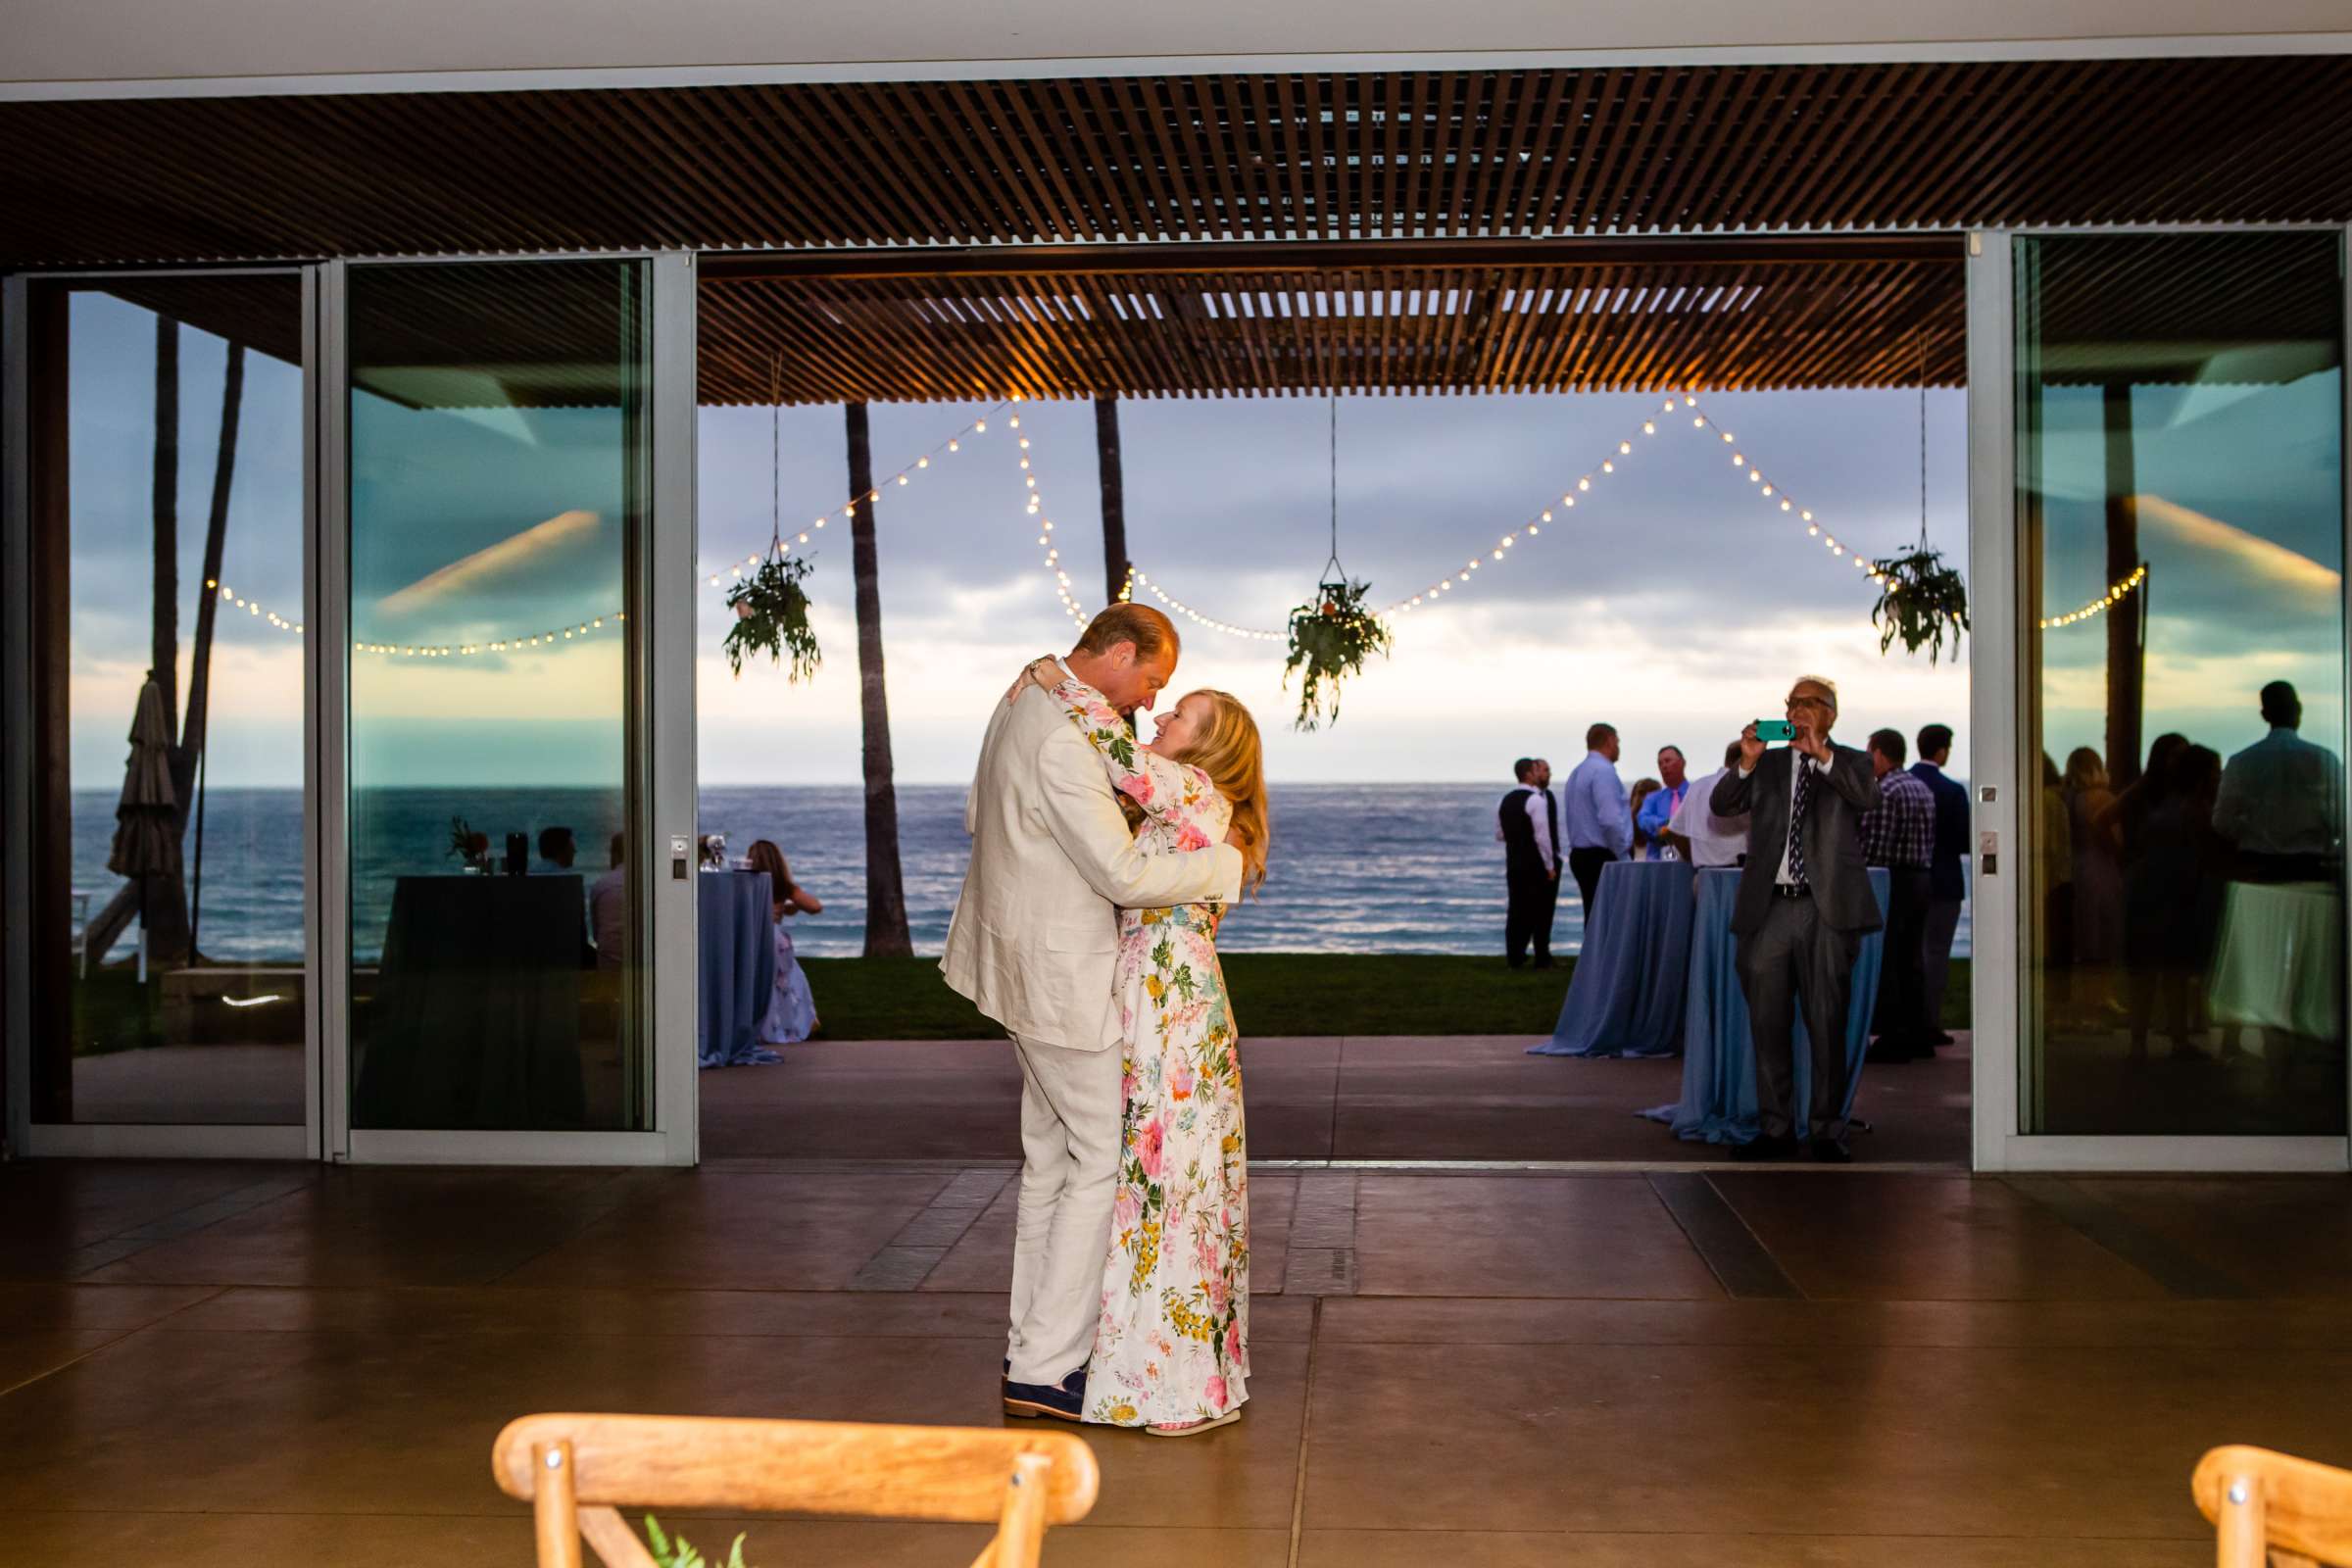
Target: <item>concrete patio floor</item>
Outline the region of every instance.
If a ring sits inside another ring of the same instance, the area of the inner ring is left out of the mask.
[[[1636,1113],[1679,1099],[1682,1060],[1530,1057],[1525,1036],[1251,1038],[1242,1048],[1250,1153],[1259,1160],[1725,1161],[1727,1150],[1677,1140],[1668,1128]],[[1018,1158],[1019,1068],[1006,1042],[818,1042],[785,1048],[780,1065],[708,1070],[702,1074],[702,1145],[706,1156]],[[1967,1167],[1970,1153],[1970,1051],[1966,1034],[1932,1060],[1865,1068],[1855,1109],[1874,1127],[1851,1141],[1859,1162]]]
[[[2242,1440],[2352,1463],[2352,1188],[2341,1178],[1995,1179],[1802,1166],[1765,1171],[1433,1173],[1268,1169],[1253,1174],[1253,1398],[1240,1426],[1184,1444],[1090,1429],[1105,1481],[1094,1517],[1049,1540],[1049,1564],[1425,1565],[2034,1564],[2194,1565],[2212,1558],[2186,1481],[2203,1447]],[[529,1517],[491,1485],[488,1446],[507,1418],[535,1409],[607,1409],[994,1425],[1013,1200],[1006,1163],[744,1159],[687,1172],[477,1171],[170,1163],[17,1163],[0,1177],[0,1558],[25,1562],[167,1559],[176,1565],[527,1563]],[[707,1547],[749,1528],[752,1562],[964,1563],[982,1533],[904,1524],[679,1520]]]

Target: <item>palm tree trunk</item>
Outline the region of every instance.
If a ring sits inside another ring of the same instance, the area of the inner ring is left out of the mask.
[[[2111,782],[2118,791],[2139,778],[2144,707],[2143,598],[2132,594],[2110,608],[2105,617],[2107,641],[2106,691],[2106,763]],[[2132,418],[2132,386],[2127,382],[2106,384],[2103,394],[2106,474],[2106,580],[2110,585],[2129,576],[2138,565],[2135,441]]]
[[[854,498],[853,554],[860,681],[866,857],[866,956],[911,956],[912,949],[905,902],[887,706],[878,587],[868,413],[864,402],[845,404],[851,492]]]
[[[156,339],[155,437],[152,478],[153,564],[151,660],[168,721],[176,716],[178,631],[177,609],[178,575],[177,501],[179,416],[179,322],[158,313]],[[151,964],[179,962],[187,956],[188,914],[183,876],[173,873],[146,878],[139,908]]]
[[[1105,605],[1119,604],[1127,589],[1131,565],[1127,552],[1123,501],[1123,482],[1117,396],[1100,393],[1095,400],[1105,578]]]
[[[192,861],[188,946],[191,958],[201,956],[197,945],[200,926],[203,825],[200,765],[205,748],[209,710],[209,671],[217,619],[218,599],[240,422],[245,349],[233,341],[227,346],[213,488],[209,510],[202,578],[185,713],[172,766],[178,823],[184,840],[194,800],[196,840]]]

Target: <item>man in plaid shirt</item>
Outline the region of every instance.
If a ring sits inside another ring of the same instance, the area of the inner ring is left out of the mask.
[[[1925,1012],[1925,940],[1935,821],[1935,798],[1927,784],[1904,769],[1907,748],[1901,732],[1885,728],[1871,734],[1867,753],[1880,789],[1880,804],[1861,816],[1865,864],[1889,870],[1890,890],[1882,979],[1873,1023],[1872,1062],[1908,1061],[1932,1054],[1933,1026]]]

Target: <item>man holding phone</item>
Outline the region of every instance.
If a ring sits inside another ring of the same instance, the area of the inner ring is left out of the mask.
[[[1781,1159],[1796,1152],[1801,1126],[1793,1101],[1792,1018],[1801,1004],[1811,1047],[1810,1135],[1817,1159],[1847,1162],[1844,1112],[1849,1083],[1845,1039],[1852,971],[1864,936],[1884,923],[1861,854],[1860,815],[1879,802],[1879,789],[1866,755],[1829,740],[1838,710],[1835,684],[1825,677],[1801,676],[1788,693],[1785,722],[1756,721],[1741,733],[1739,763],[1715,781],[1709,807],[1720,817],[1750,813],[1748,846],[1732,923],[1757,1060],[1760,1135],[1732,1152],[1736,1160]],[[1767,736],[1786,737],[1787,747],[1767,750]]]

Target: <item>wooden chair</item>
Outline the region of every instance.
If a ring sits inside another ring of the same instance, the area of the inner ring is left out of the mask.
[[[2252,1446],[2230,1446],[2208,1450],[2193,1473],[2192,1492],[2202,1513],[2218,1527],[2218,1568],[2309,1568],[2313,1564],[2352,1565],[2352,1472]]]
[[[617,1511],[617,1506],[682,1509],[717,1508],[995,1524],[999,1529],[971,1568],[1036,1568],[1046,1528],[1074,1522],[1089,1513],[1099,1491],[1099,1469],[1088,1446],[1074,1434],[777,1420],[544,1413],[510,1422],[494,1445],[494,1474],[507,1494],[534,1503],[539,1568],[580,1568],[583,1535],[608,1568],[653,1568],[653,1559]]]

